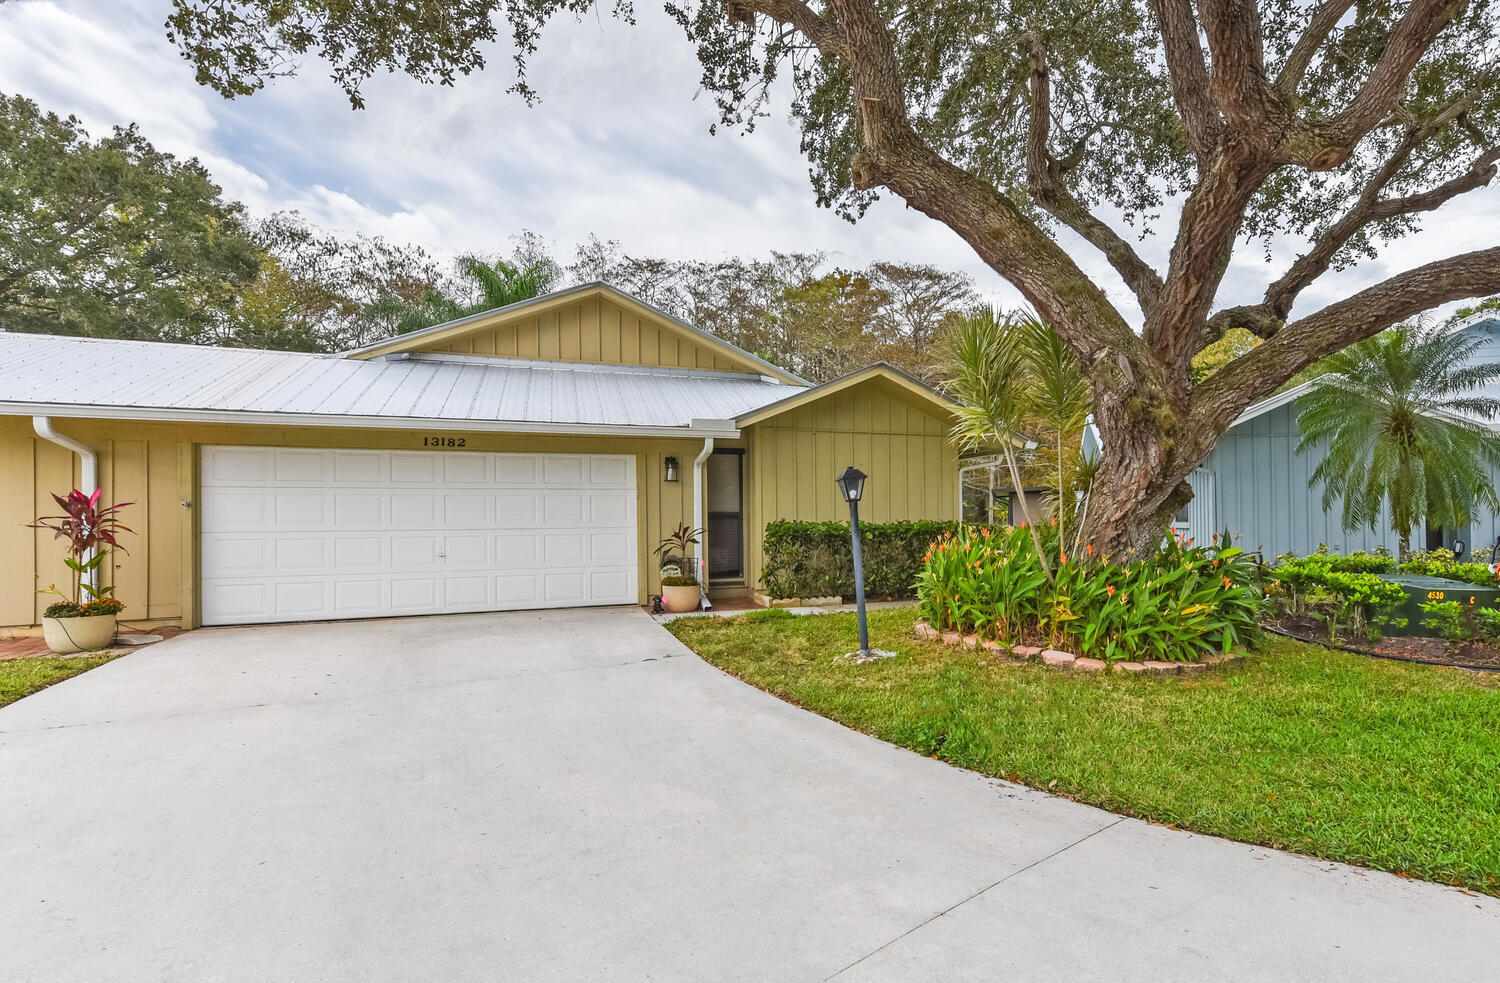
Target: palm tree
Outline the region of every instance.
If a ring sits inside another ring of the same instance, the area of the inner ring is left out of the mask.
[[[1059,337],[1031,314],[1004,319],[991,309],[978,309],[959,317],[950,340],[949,391],[961,404],[953,431],[956,441],[969,448],[997,446],[1008,471],[1024,521],[1031,528],[1033,544],[1049,580],[1052,575],[1033,516],[1026,502],[1024,473],[1046,488],[1060,525],[1089,466],[1081,457],[1081,436],[1092,397],[1075,358]]]
[[[1409,554],[1411,529],[1424,519],[1439,525],[1463,525],[1476,504],[1500,509],[1490,469],[1500,465],[1500,438],[1482,421],[1500,413],[1500,399],[1482,394],[1478,388],[1500,378],[1500,363],[1468,364],[1482,342],[1463,333],[1401,324],[1324,360],[1325,372],[1299,401],[1300,451],[1326,441],[1328,451],[1311,476],[1311,483],[1323,483],[1323,508],[1342,498],[1342,519],[1345,529],[1377,526],[1382,505],[1389,503],[1392,530],[1398,534],[1401,559]]]
[[[476,256],[461,256],[457,264],[460,275],[474,283],[478,299],[466,303],[436,288],[425,291],[414,305],[398,297],[384,297],[366,306],[364,313],[367,319],[389,324],[396,334],[403,334],[502,307],[538,296],[550,286],[552,272],[544,263],[533,264],[524,268],[503,260],[489,264]]]

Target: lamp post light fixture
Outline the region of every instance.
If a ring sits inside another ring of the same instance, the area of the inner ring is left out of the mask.
[[[852,554],[858,626],[859,650],[844,657],[857,662],[866,662],[890,656],[894,653],[871,649],[869,644],[858,513],[858,506],[868,476],[850,465],[836,480],[842,497],[849,505],[850,515]]]

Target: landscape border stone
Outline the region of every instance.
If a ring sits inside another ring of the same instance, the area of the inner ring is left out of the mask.
[[[913,634],[916,638],[935,641],[951,646],[984,651],[997,656],[1010,656],[1023,660],[1039,660],[1050,667],[1090,672],[1105,671],[1112,667],[1105,661],[1056,650],[1018,644],[1012,645],[954,632],[943,632],[933,628],[924,620],[914,622]],[[1154,660],[1116,662],[1112,668],[1123,672],[1164,676],[1194,674],[1217,668],[1239,666],[1246,658],[1238,653],[1208,655],[1194,663],[1179,663]]]

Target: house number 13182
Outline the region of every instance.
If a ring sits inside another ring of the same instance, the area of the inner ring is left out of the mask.
[[[466,438],[461,437],[443,436],[423,436],[423,446],[436,447],[456,447],[461,448],[466,446]]]

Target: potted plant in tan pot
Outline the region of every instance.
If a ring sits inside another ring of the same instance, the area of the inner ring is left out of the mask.
[[[669,535],[660,542],[653,554],[667,558],[674,555],[682,561],[677,565],[678,574],[670,574],[671,565],[664,560],[662,566],[662,603],[666,610],[673,613],[683,613],[698,609],[701,596],[701,586],[698,579],[686,569],[686,557],[689,547],[697,545],[703,529],[692,529],[685,523],[680,525]]]
[[[112,596],[113,586],[98,586],[98,573],[106,557],[120,547],[116,538],[119,533],[132,531],[118,522],[118,511],[130,503],[100,506],[101,489],[89,496],[75,488],[66,498],[53,494],[64,514],[39,518],[33,527],[52,531],[57,538],[67,540],[67,554],[64,561],[71,573],[71,593],[66,593],[53,584],[41,593],[54,595],[60,599],[46,608],[42,620],[44,638],[53,653],[66,654],[103,648],[114,639],[118,616],[125,605]]]

